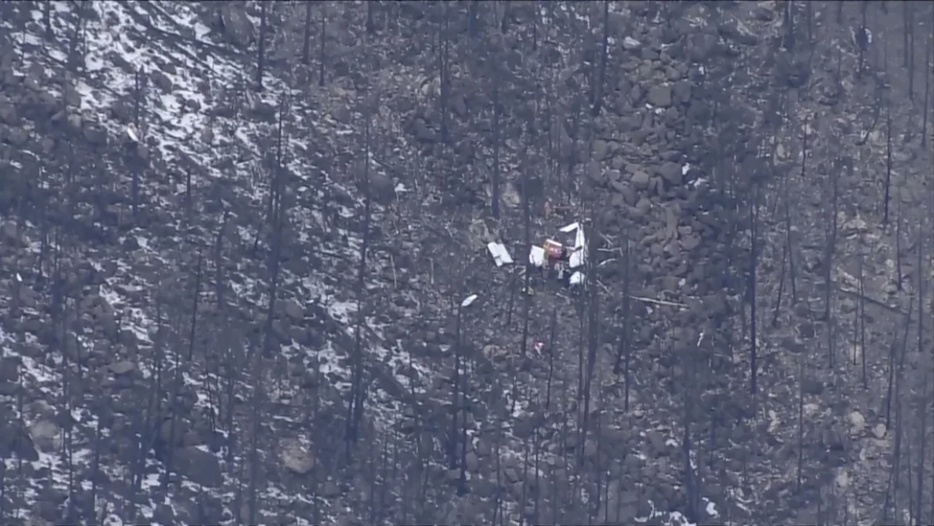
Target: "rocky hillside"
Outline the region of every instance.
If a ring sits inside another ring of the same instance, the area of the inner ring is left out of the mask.
[[[929,522],[932,516],[931,380],[930,211],[931,141],[922,142],[931,71],[924,53],[934,22],[931,6],[897,7],[775,2],[625,2],[299,3],[81,2],[0,4],[0,443],[0,516],[5,524],[124,523],[178,524],[584,523]],[[485,243],[501,240],[520,263],[533,243],[582,218],[590,238],[587,287],[569,291],[491,262]],[[862,52],[850,35],[865,17],[874,39]]]

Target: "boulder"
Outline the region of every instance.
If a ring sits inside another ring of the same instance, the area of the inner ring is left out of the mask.
[[[217,456],[199,447],[183,447],[176,450],[176,459],[175,466],[179,473],[190,481],[208,488],[215,488],[221,486],[223,478]]]
[[[314,453],[298,439],[291,438],[280,441],[279,459],[285,469],[297,475],[305,475],[312,471],[316,464],[316,458]]]
[[[662,108],[666,108],[672,105],[672,87],[670,84],[654,85],[649,90],[647,96],[647,100],[651,105]]]
[[[50,420],[46,419],[41,419],[29,426],[29,435],[35,445],[41,450],[47,453],[53,452],[60,448],[61,444],[59,435],[60,431],[59,426]]]
[[[244,4],[237,2],[225,2],[220,9],[220,21],[225,39],[230,43],[241,48],[247,48],[255,41],[255,28],[246,13]]]

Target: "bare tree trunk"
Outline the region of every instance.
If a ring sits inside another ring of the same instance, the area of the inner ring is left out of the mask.
[[[310,64],[311,40],[311,24],[312,18],[311,14],[312,2],[305,2],[304,5],[304,25],[303,36],[302,57],[301,62],[306,66]]]
[[[260,2],[260,26],[258,38],[257,75],[256,73],[256,92],[263,92],[263,79],[266,59],[265,54],[266,50],[265,40],[266,42],[267,25],[266,2]]]

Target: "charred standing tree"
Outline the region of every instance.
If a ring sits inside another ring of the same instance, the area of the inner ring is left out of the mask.
[[[759,184],[755,182],[749,207],[750,233],[750,259],[748,268],[746,288],[750,311],[750,391],[754,396],[757,392],[758,357],[757,338],[757,266],[759,254]]]
[[[46,39],[54,39],[54,33],[51,21],[51,2],[46,2],[42,4],[42,21]]]
[[[891,114],[888,105],[886,105],[886,170],[884,188],[884,205],[883,226],[888,226],[889,221],[891,194],[892,158],[891,121]]]
[[[492,129],[493,151],[492,184],[491,210],[494,218],[499,220],[500,216],[501,194],[500,153],[501,114],[500,93],[500,86],[501,80],[498,69],[494,67],[492,76],[493,106],[493,118]]]
[[[864,294],[865,293],[864,258],[862,247],[859,247],[857,257],[858,286],[857,313],[857,326],[859,343],[861,366],[861,377],[864,390],[868,390],[868,381],[865,346],[866,344],[866,322]]]
[[[449,439],[449,466],[452,470],[458,468],[459,452],[458,444],[459,440],[460,428],[458,424],[458,420],[461,409],[460,395],[461,395],[461,372],[463,348],[462,323],[463,310],[466,306],[464,300],[457,305],[456,310],[454,354],[455,359],[454,364],[452,380],[452,421]]]
[[[304,25],[303,34],[302,57],[302,64],[306,66],[310,64],[311,42],[312,8],[314,2],[304,2]]]
[[[599,68],[594,82],[592,102],[592,115],[595,117],[599,115],[602,105],[606,80],[606,74],[608,61],[609,41],[609,14],[610,0],[604,0],[603,5],[603,32]]]
[[[794,18],[792,1],[788,1],[785,6],[782,12],[783,20],[783,30],[782,47],[789,51],[793,51],[795,46]]]
[[[449,144],[449,119],[448,110],[450,93],[449,64],[449,24],[450,10],[447,2],[437,2],[438,7],[441,11],[440,22],[438,28],[438,62],[440,85],[440,90],[439,105],[441,125],[440,124],[441,142],[446,145]]]
[[[319,87],[323,87],[325,83],[325,78],[326,56],[325,50],[326,36],[326,13],[325,8],[326,4],[321,3],[320,29],[320,33],[319,40],[320,38],[319,55]]]
[[[594,228],[589,237],[588,253],[592,256],[588,258],[586,275],[592,282],[587,285],[587,369],[584,386],[584,397],[581,432],[581,444],[585,443],[589,426],[590,409],[592,390],[592,383],[598,355],[598,349],[600,345],[600,330],[599,287],[596,283],[596,266],[595,262],[600,236],[600,230],[596,214],[592,213],[590,217],[594,217]],[[582,466],[585,458],[582,446],[580,460]]]
[[[929,45],[926,46],[924,75],[925,77],[925,90],[923,112],[922,118],[921,145],[923,149],[926,145],[928,140],[928,124],[930,119],[931,97],[931,87],[932,67],[932,48],[934,48],[934,34],[929,38]]]
[[[923,376],[920,403],[918,404],[920,413],[918,419],[918,442],[920,445],[919,459],[916,471],[915,496],[914,500],[915,504],[915,510],[912,514],[916,519],[915,525],[920,526],[934,520],[934,512],[929,516],[927,521],[924,520],[924,515],[923,502],[925,478],[924,479],[927,447],[928,447],[926,436],[928,424],[928,412],[927,407],[932,399],[929,393],[930,379],[930,372],[925,369]],[[934,507],[934,500],[932,500],[932,507]],[[919,315],[919,320],[924,319]]]
[[[264,384],[264,356],[273,356],[273,344],[274,338],[273,323],[276,313],[275,308],[279,286],[283,220],[284,213],[281,206],[281,200],[277,198],[274,202],[273,217],[273,238],[268,263],[270,285],[262,347],[262,351],[258,352],[254,351],[253,378],[253,388],[251,404],[251,439],[249,459],[248,498],[249,523],[255,524],[259,512],[257,500],[260,459],[257,454],[260,444]],[[281,167],[276,165],[273,188],[279,189],[281,177]]]
[[[375,11],[377,7],[377,1],[373,0],[366,2],[366,27],[365,27],[367,35],[372,35],[376,32]]]
[[[256,92],[262,92],[264,88],[263,83],[263,79],[265,67],[266,40],[268,27],[267,22],[266,2],[260,2],[260,26],[258,38],[257,72],[256,75]]]
[[[802,484],[803,450],[804,450],[803,433],[803,421],[804,391],[803,386],[805,381],[804,374],[805,370],[804,363],[804,353],[798,355],[798,384],[797,425],[797,455],[796,478],[796,491],[800,491]]]
[[[468,33],[471,38],[477,38],[480,34],[481,23],[479,13],[480,9],[479,0],[469,0],[467,8]]]
[[[791,305],[795,305],[797,301],[797,290],[795,258],[795,247],[793,241],[792,207],[790,186],[791,184],[790,171],[786,170],[782,177],[782,198],[783,220],[785,232],[782,250],[782,259],[777,297],[772,320],[772,326],[777,327],[786,281],[787,280],[789,289]],[[802,164],[802,181],[804,177],[805,165]],[[808,133],[805,129],[805,141]],[[837,177],[834,173],[831,177]],[[806,147],[804,152],[806,156]]]
[[[623,365],[626,365],[626,391],[624,404],[628,407],[629,354],[631,350],[631,331],[632,327],[631,312],[631,277],[630,254],[630,243],[628,237],[624,241],[624,246],[621,253],[623,295],[622,302],[620,306],[621,330],[613,373],[619,376],[623,371]]]
[[[698,362],[699,349],[690,349],[687,357],[682,380],[683,410],[681,451],[682,457],[684,486],[687,494],[685,515],[692,522],[697,522],[701,491],[699,478],[696,473],[693,459],[697,453],[694,449],[692,429],[697,408],[697,401],[700,396],[699,366]]]
[[[547,349],[548,355],[548,373],[546,381],[546,395],[545,408],[546,412],[550,410],[551,406],[551,400],[552,384],[554,376],[554,363],[556,339],[557,321],[557,305],[552,310],[550,321],[549,341]]]
[[[358,276],[357,289],[361,295],[360,304],[354,331],[355,342],[352,358],[350,398],[348,405],[348,410],[345,435],[346,441],[346,456],[349,463],[352,446],[359,437],[359,427],[363,416],[366,391],[362,328],[365,321],[365,310],[362,306],[362,298],[366,291],[367,257],[370,242],[371,208],[371,193],[369,168],[371,133],[371,114],[374,109],[371,105],[371,101],[365,99],[364,118],[364,149],[363,156],[364,162],[363,181],[362,185],[364,196],[364,217]]]

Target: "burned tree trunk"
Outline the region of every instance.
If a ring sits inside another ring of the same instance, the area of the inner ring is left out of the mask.
[[[260,2],[260,25],[258,39],[257,72],[256,75],[256,91],[263,92],[263,80],[266,57],[265,58],[266,49],[265,40],[266,42],[267,25],[266,2]]]

